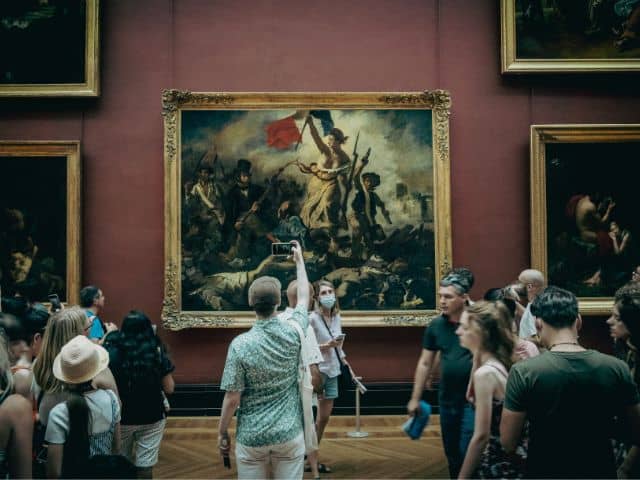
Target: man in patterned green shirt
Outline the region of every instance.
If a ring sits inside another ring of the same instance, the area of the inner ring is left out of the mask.
[[[298,382],[298,367],[301,344],[297,330],[286,320],[280,320],[276,313],[281,300],[281,284],[276,278],[264,276],[255,280],[249,288],[248,302],[256,314],[256,322],[252,328],[234,339],[229,348],[220,389],[225,390],[219,427],[218,443],[223,456],[228,456],[230,449],[228,427],[234,413],[238,408],[236,435],[236,459],[239,478],[267,478],[269,464],[271,464],[274,478],[303,478],[304,441],[302,408]],[[309,285],[300,246],[293,241],[292,254],[296,266],[297,280],[297,303],[290,319],[299,323],[303,331],[307,330],[308,322]]]

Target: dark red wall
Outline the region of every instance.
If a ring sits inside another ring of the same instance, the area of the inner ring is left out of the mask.
[[[83,280],[100,285],[108,298],[104,319],[117,322],[133,306],[159,318],[163,293],[163,129],[161,114],[161,91],[166,88],[212,91],[409,91],[440,88],[451,90],[453,105],[451,121],[452,209],[454,264],[470,266],[477,275],[476,297],[491,286],[503,285],[529,264],[529,125],[547,123],[640,123],[639,75],[559,75],[504,77],[499,74],[499,13],[497,0],[327,0],[320,2],[297,0],[111,0],[102,2],[101,68],[102,94],[98,100],[0,100],[0,139],[81,140],[83,153]],[[411,380],[420,349],[421,329],[411,328],[349,329],[349,352],[352,362],[367,380]],[[228,344],[238,330],[212,329],[162,334],[174,355],[177,382],[215,382],[219,380]],[[603,318],[589,318],[582,337],[589,345],[608,345]]]

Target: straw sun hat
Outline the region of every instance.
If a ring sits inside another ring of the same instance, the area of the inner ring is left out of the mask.
[[[53,373],[56,378],[66,383],[73,384],[78,384],[90,381],[99,373],[105,369],[109,363],[109,354],[104,348],[92,342],[86,337],[82,335],[78,335],[63,346],[60,352],[56,357],[53,364]]]

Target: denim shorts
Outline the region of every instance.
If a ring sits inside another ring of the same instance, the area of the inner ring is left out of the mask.
[[[326,374],[322,373],[323,385],[323,394],[324,399],[333,399],[338,398],[338,376],[329,378]]]

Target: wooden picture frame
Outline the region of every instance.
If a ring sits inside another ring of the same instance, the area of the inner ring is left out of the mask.
[[[552,3],[545,0],[533,0],[529,2],[514,0],[500,0],[501,46],[501,70],[503,74],[613,72],[640,71],[640,40],[630,38],[623,25],[625,18],[631,16],[633,12],[617,11],[611,2],[592,2],[596,6],[591,9],[576,2],[558,2]]]
[[[333,276],[342,310],[343,324],[350,326],[423,326],[436,315],[436,280],[451,268],[449,121],[451,101],[449,93],[441,90],[403,93],[199,93],[167,89],[163,94],[165,189],[165,289],[162,316],[165,327],[174,330],[197,327],[251,327],[256,316],[246,304],[246,292],[251,279],[261,274],[279,275],[284,289],[294,273],[293,264],[285,258],[275,259],[268,254],[268,237],[289,241],[291,234],[304,241],[310,281]],[[357,178],[349,178],[351,171],[361,173],[359,186],[379,184],[377,199],[385,201],[392,224],[384,222],[381,205],[377,206],[377,219],[366,225],[354,206]],[[334,169],[325,168],[321,145],[346,135],[345,151],[349,159]],[[263,197],[256,212],[242,214],[235,206],[244,202],[239,192],[250,195],[262,185]],[[321,127],[324,134],[334,130],[333,120],[345,130],[325,137],[317,133]],[[357,170],[370,146],[369,164]],[[420,256],[412,256],[417,244],[424,242]],[[352,153],[356,144],[360,160],[354,165]],[[345,178],[352,189],[338,183]],[[407,275],[420,267],[421,275]],[[340,201],[332,194],[340,191]]]
[[[611,312],[615,290],[631,279],[631,273],[638,259],[637,239],[640,234],[640,224],[634,211],[636,190],[629,162],[640,154],[640,125],[532,125],[531,130],[531,258],[533,267],[543,272],[549,283],[574,291],[579,298],[581,314],[604,315]]]
[[[3,295],[12,296],[16,291],[32,296],[31,300],[47,302],[47,294],[56,293],[63,303],[77,304],[79,300],[81,265],[81,176],[80,143],[76,141],[5,141],[0,141],[0,169],[4,183],[0,193],[0,212],[3,224],[0,236],[0,266],[2,273]]]
[[[5,48],[0,55],[0,97],[98,97],[100,92],[99,61],[99,0],[79,0],[65,3],[66,0],[55,0],[39,5],[18,0],[8,0],[7,5],[3,11],[9,16],[0,18],[0,36],[6,45],[15,45],[11,48]],[[15,3],[18,7],[9,8],[10,3]]]

